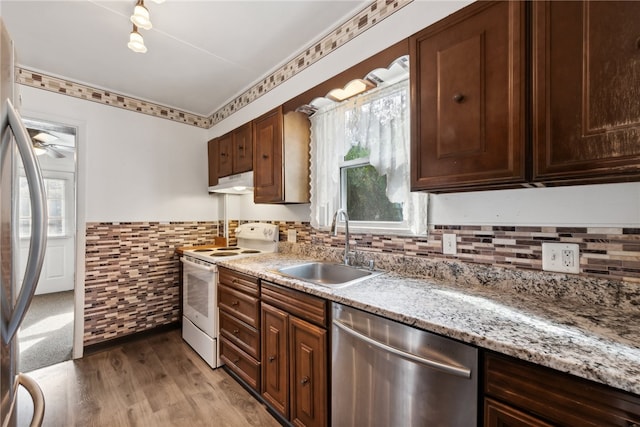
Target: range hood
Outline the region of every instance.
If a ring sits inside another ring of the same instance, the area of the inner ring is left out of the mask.
[[[220,178],[217,185],[208,187],[208,191],[214,193],[239,194],[249,194],[253,193],[253,171],[249,171]]]

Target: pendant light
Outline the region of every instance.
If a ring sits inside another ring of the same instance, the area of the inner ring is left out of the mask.
[[[138,30],[137,26],[134,23],[133,27],[133,31],[130,33],[130,37],[129,41],[128,46],[132,51],[139,53],[146,53],[148,48],[144,45],[144,41]]]
[[[147,30],[151,29],[152,27],[148,10],[144,5],[144,0],[138,0],[138,1],[134,9],[133,15],[131,15],[130,19],[133,24],[140,28]]]

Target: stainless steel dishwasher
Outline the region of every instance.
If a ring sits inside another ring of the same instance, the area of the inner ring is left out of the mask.
[[[475,347],[333,302],[332,353],[331,419],[333,427],[350,426],[375,426],[472,427],[477,425],[478,354]]]

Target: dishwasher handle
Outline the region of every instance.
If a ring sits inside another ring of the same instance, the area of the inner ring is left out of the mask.
[[[471,370],[466,368],[462,368],[432,360],[404,351],[380,342],[370,337],[355,330],[336,319],[333,319],[333,324],[343,331],[373,346],[406,359],[441,371],[450,374],[466,378],[471,378]]]

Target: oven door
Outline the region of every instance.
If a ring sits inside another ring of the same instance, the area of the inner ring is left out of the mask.
[[[216,329],[216,321],[215,312],[217,304],[216,299],[217,268],[215,264],[204,265],[193,262],[183,257],[181,260],[183,264],[183,315],[210,337],[215,338]]]

